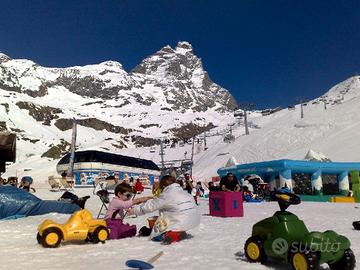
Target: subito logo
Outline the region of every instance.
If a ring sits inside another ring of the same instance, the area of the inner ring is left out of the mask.
[[[285,239],[281,238],[278,238],[274,240],[272,244],[272,249],[275,254],[281,255],[287,252],[289,247],[287,241]]]

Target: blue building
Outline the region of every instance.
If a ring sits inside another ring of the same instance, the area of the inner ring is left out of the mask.
[[[316,195],[323,194],[323,179],[324,175],[336,177],[339,193],[340,194],[347,195],[350,189],[349,175],[351,171],[360,171],[360,162],[320,162],[316,161],[294,160],[282,159],[284,160],[277,160],[262,162],[243,164],[237,164],[231,167],[223,167],[217,170],[221,178],[229,172],[233,173],[238,179],[242,179],[244,176],[254,174],[258,175],[269,184],[271,189],[276,188],[280,188],[286,186],[291,189],[295,188],[297,183],[294,180],[294,175],[297,174],[308,175],[309,180],[311,187],[312,194]]]
[[[113,176],[117,179],[123,180],[131,177],[136,178],[147,178],[152,184],[160,175],[160,169],[153,161],[149,160],[126,156],[101,151],[91,150],[85,151],[76,151],[74,161],[74,170],[75,186],[91,186],[99,180],[103,180],[109,176]],[[58,163],[56,169],[59,174],[65,173],[68,171],[70,159],[70,153],[67,153]]]

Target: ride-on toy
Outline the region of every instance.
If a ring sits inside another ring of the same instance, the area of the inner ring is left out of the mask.
[[[280,208],[272,217],[264,219],[253,226],[252,235],[246,242],[244,247],[246,258],[251,262],[256,262],[265,263],[268,258],[278,259],[290,263],[293,269],[298,270],[316,270],[320,268],[320,264],[327,263],[331,270],[353,270],[355,267],[355,257],[350,247],[350,242],[347,238],[329,230],[324,232],[309,232],[303,221],[299,219],[296,215],[286,211],[289,205],[300,203],[300,199],[296,194],[277,192],[274,195],[279,204]]]
[[[106,226],[106,222],[104,220],[94,219],[91,214],[87,209],[83,209],[76,212],[72,214],[68,221],[64,224],[59,224],[49,219],[47,219],[40,224],[38,228],[37,239],[38,243],[45,247],[55,248],[59,246],[62,240],[66,241],[71,240],[88,240],[94,243],[102,242],[103,244],[107,240],[109,235],[109,231]]]

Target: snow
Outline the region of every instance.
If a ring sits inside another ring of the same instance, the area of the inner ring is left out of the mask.
[[[289,269],[286,264],[270,262],[265,265],[249,263],[243,254],[243,247],[247,238],[251,235],[252,225],[261,219],[271,216],[278,208],[277,203],[245,203],[244,208],[245,216],[240,218],[222,218],[208,216],[208,199],[201,199],[199,209],[202,215],[200,226],[190,231],[194,238],[167,246],[139,237],[108,241],[104,244],[88,244],[81,242],[65,243],[56,249],[45,249],[36,243],[37,226],[45,219],[49,218],[61,223],[68,219],[70,215],[58,214],[50,214],[0,222],[0,233],[2,237],[0,243],[1,256],[0,263],[2,270],[31,269],[84,269],[88,270],[97,269],[127,269],[124,262],[129,259],[137,259],[146,260],[163,250],[164,254],[155,264],[157,269],[192,269],[196,270],[215,269],[223,270],[242,269]],[[290,207],[289,210],[303,219],[309,230],[315,230],[320,231],[333,230],[350,238],[355,256],[360,256],[360,233],[352,229],[352,221],[359,219],[360,209],[354,207],[355,204],[345,204],[304,202],[299,205]],[[92,194],[92,189],[76,189],[75,191],[79,196],[92,195],[85,206],[96,216],[100,208],[100,200]],[[35,194],[44,199],[56,199],[61,196],[61,192],[51,192],[46,188],[38,188]],[[139,227],[146,225],[146,216],[136,218],[127,218],[126,223],[135,224]],[[322,269],[329,269],[324,264]],[[359,265],[356,269],[360,269]]]

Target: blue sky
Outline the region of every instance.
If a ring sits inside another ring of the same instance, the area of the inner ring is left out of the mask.
[[[189,41],[194,47],[195,53],[202,58],[204,66],[214,81],[231,91],[239,102],[255,102],[259,108],[279,106],[284,106],[294,103],[297,97],[313,98],[322,94],[335,84],[359,72],[360,66],[360,1],[308,0],[295,1],[289,0],[236,0],[232,1],[192,0],[126,0],[102,1],[82,0],[44,1],[34,0],[30,1],[0,0],[0,50],[14,58],[29,58],[42,65],[59,67],[89,64],[111,59],[121,62],[126,70],[130,70],[144,58],[168,44],[174,47],[179,40]]]

